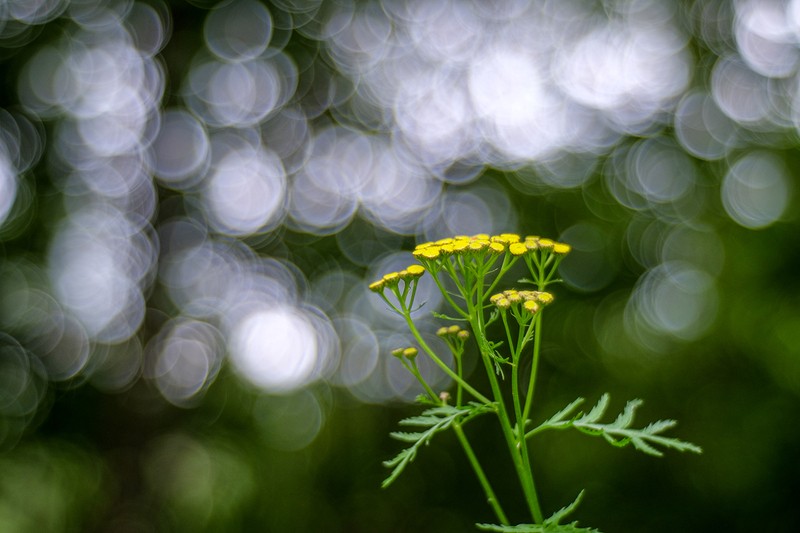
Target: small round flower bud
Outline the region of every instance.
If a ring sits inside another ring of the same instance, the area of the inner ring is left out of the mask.
[[[478,239],[470,241],[469,246],[469,250],[474,251],[480,251],[485,250],[488,246],[488,240],[483,240]]]
[[[457,333],[457,337],[462,340],[467,340],[470,336],[470,335],[469,331],[465,330],[461,330]]]
[[[369,289],[374,292],[379,293],[383,291],[385,285],[385,281],[382,279],[380,280],[379,280],[369,284]]]
[[[383,275],[383,279],[387,285],[389,285],[393,283],[397,283],[400,279],[401,277],[399,273],[397,272],[393,272]]]
[[[505,251],[505,247],[502,243],[496,242],[491,242],[488,247],[490,251],[494,252],[495,253],[502,253]]]
[[[450,393],[446,391],[442,391],[439,395],[439,399],[444,403],[448,403],[451,398],[451,397]]]
[[[536,299],[538,302],[546,305],[552,302],[554,298],[552,294],[548,292],[538,292],[536,295]]]
[[[449,332],[449,328],[445,326],[443,326],[438,329],[436,333],[437,336],[442,337],[446,336]]]
[[[451,245],[455,253],[461,252],[465,250],[469,247],[470,243],[469,238],[459,238],[454,241]]]
[[[448,333],[451,334],[456,334],[462,329],[457,325],[452,325],[448,327]]]
[[[537,302],[533,300],[526,300],[523,305],[524,309],[532,314],[534,314],[539,310],[539,306]]]
[[[504,310],[510,308],[511,304],[509,300],[504,297],[499,299],[495,302],[494,303],[499,309]]]
[[[546,249],[552,249],[555,243],[553,240],[544,238],[546,239],[539,239],[538,243],[539,247],[539,248]]]
[[[571,247],[569,244],[556,242],[553,246],[553,253],[563,255],[567,254],[571,251]]]
[[[391,351],[391,355],[395,357],[399,358],[403,356],[404,349],[402,348],[396,348]]]
[[[425,272],[425,268],[420,265],[415,264],[407,267],[406,270],[410,277],[418,277],[422,276]]]
[[[506,243],[516,243],[520,241],[520,237],[518,234],[508,233],[504,233],[499,236],[500,237],[504,239]]]
[[[490,303],[495,304],[501,299],[505,299],[505,294],[503,293],[499,293],[492,295],[490,298]]]
[[[509,252],[515,256],[519,256],[525,254],[528,250],[528,249],[525,243],[516,242],[509,245]]]
[[[523,297],[517,292],[513,292],[509,294],[508,294],[506,298],[510,303],[515,304],[519,303],[523,301]]]
[[[412,359],[418,355],[418,351],[415,347],[410,347],[403,350],[402,351],[402,355],[407,358]]]
[[[452,243],[454,239],[449,237],[447,238],[441,239],[435,242],[434,244],[439,246]]]

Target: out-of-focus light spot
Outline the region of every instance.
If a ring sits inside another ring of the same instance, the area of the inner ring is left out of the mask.
[[[159,335],[148,343],[145,376],[153,380],[156,386],[165,398],[173,404],[186,407],[196,405],[202,398],[205,392],[215,379],[221,365],[224,349],[222,335],[208,323],[184,319],[177,319],[164,326]]]
[[[442,183],[434,179],[419,166],[407,160],[396,149],[396,145],[390,144],[384,140],[373,140],[370,144],[372,151],[372,165],[366,181],[360,189],[359,196],[364,215],[373,222],[391,231],[401,234],[410,234],[415,232],[422,217],[430,216],[432,209],[437,209],[436,205],[441,195]]]
[[[23,416],[35,411],[40,399],[40,393],[35,382],[36,369],[32,368],[30,356],[14,338],[0,331],[0,416]]]
[[[673,99],[685,89],[690,79],[690,61],[686,51],[686,38],[668,25],[637,24],[633,21],[625,24],[611,23],[589,32],[564,53],[557,79],[562,89],[571,97],[582,104],[609,112],[611,118],[621,124],[637,125],[659,112]]]
[[[219,232],[234,235],[247,235],[270,230],[283,218],[287,186],[285,172],[281,161],[276,155],[261,148],[253,148],[246,146],[239,149],[231,149],[215,162],[213,172],[207,179],[205,199],[212,226]]]
[[[791,18],[787,17],[789,8],[785,1],[775,0],[748,0],[736,3],[736,19],[735,34],[740,54],[749,67],[761,75],[771,77],[785,77],[794,73],[800,58],[800,53],[796,46],[798,37],[791,25]]]
[[[59,301],[80,320],[90,337],[103,342],[117,342],[127,339],[139,328],[144,315],[144,298],[141,286],[153,267],[155,259],[155,247],[148,238],[144,238],[122,213],[113,209],[95,207],[76,212],[56,234],[49,250],[49,274]]]
[[[263,396],[256,401],[253,411],[253,416],[268,446],[278,450],[295,451],[305,448],[316,438],[324,424],[325,414],[319,400],[313,392],[305,390],[284,396]]]
[[[394,110],[398,132],[402,139],[415,153],[417,158],[427,166],[434,166],[446,162],[451,162],[470,154],[477,146],[477,140],[474,135],[475,126],[468,93],[464,86],[463,76],[444,69],[437,71],[420,71],[414,76],[402,81],[397,93]]]
[[[683,148],[696,157],[707,160],[715,160],[724,157],[735,146],[738,131],[737,124],[720,110],[713,98],[704,92],[700,91],[693,91],[684,95],[675,112],[674,126],[676,138]]]
[[[730,217],[739,224],[747,228],[756,229],[767,227],[780,219],[789,204],[792,191],[791,182],[785,165],[776,155],[765,151],[756,151],[746,154],[733,164],[724,178],[721,191],[723,206]]]
[[[296,89],[298,77],[297,65],[286,54],[276,53],[265,59],[257,58],[238,63],[227,63],[212,60],[198,63],[191,68],[183,88],[184,96],[190,109],[209,125],[219,127],[226,126],[239,127],[252,126],[262,121],[270,114],[278,110],[290,100]]]
[[[287,173],[294,173],[304,165],[311,150],[311,130],[306,116],[300,107],[287,106],[269,117],[261,126],[261,136],[263,144],[279,156],[282,161]]]
[[[371,224],[362,218],[357,217],[345,228],[336,234],[336,241],[343,255],[356,265],[367,266],[380,256],[400,248],[402,241],[402,236],[381,229],[381,227]]]
[[[341,316],[332,321],[340,340],[341,350],[339,366],[329,380],[332,384],[347,387],[351,387],[365,380],[376,368],[380,354],[378,341],[375,335],[367,324],[355,317]]]
[[[47,372],[48,377],[54,381],[65,381],[75,377],[83,370],[89,360],[90,352],[89,340],[83,326],[73,317],[66,315],[52,314],[50,320],[53,327],[39,330],[40,338],[36,340],[40,345],[36,352]]]
[[[239,323],[233,324],[229,342],[229,346],[232,362],[243,377],[263,390],[278,393],[290,392],[303,386],[315,379],[313,371],[319,363],[317,336],[310,321],[301,310],[284,305],[256,310],[241,319]]]
[[[628,154],[627,186],[631,191],[644,197],[651,203],[675,202],[690,193],[694,186],[696,178],[695,169],[690,159],[670,140],[663,138],[652,138],[637,142],[633,149]]]
[[[637,322],[661,334],[665,334],[686,341],[696,340],[706,333],[716,318],[718,299],[714,278],[705,272],[683,262],[666,262],[652,269],[639,279],[626,309],[630,322]]]
[[[223,523],[242,513],[244,507],[250,500],[256,487],[252,466],[246,463],[244,455],[235,443],[217,439],[197,440],[185,434],[173,433],[164,436],[150,443],[143,463],[145,479],[151,491],[169,505],[173,518],[193,531],[207,529],[210,524]],[[136,530],[142,529],[137,523]]]
[[[171,29],[171,13],[169,7],[160,0],[151,0],[150,3],[135,2],[130,7],[124,21],[138,50],[148,56],[152,56],[159,52],[167,43],[170,37]]]
[[[17,340],[0,331],[0,450],[4,450],[15,445],[36,413],[44,398],[47,388],[45,371],[38,359],[23,348]]]
[[[511,204],[507,194],[503,189],[483,186],[478,186],[468,189],[448,189],[442,196],[440,208],[436,211],[432,211],[424,222],[424,235],[427,240],[434,240],[451,235],[468,235],[482,233],[494,234],[503,232],[507,228],[517,226],[515,210],[511,208]]]
[[[0,145],[0,228],[8,216],[15,201],[17,190],[17,179],[16,172],[12,167],[9,160],[4,146]]]
[[[674,226],[663,241],[663,247],[661,257],[665,262],[679,261],[696,266],[714,276],[719,275],[725,263],[725,246],[719,235],[711,228],[680,226]]]
[[[711,79],[711,86],[712,94],[718,106],[728,117],[742,124],[756,124],[766,121],[769,117],[771,109],[769,79],[754,72],[740,59],[734,56],[719,57],[713,68]]]
[[[209,138],[202,124],[192,115],[182,110],[168,110],[162,115],[159,133],[153,141],[150,148],[152,152],[152,170],[163,184],[177,188],[182,188],[193,183],[207,166],[210,153]]]
[[[4,1],[3,14],[5,18],[12,18],[27,24],[43,24],[56,18],[62,14],[69,3],[64,0],[9,0]]]
[[[240,61],[254,58],[262,54],[268,46],[272,32],[272,19],[268,10],[263,4],[249,0],[236,0],[236,1],[221,5],[210,12],[206,19],[204,27],[204,35],[206,44],[210,50],[220,58],[231,61]]]
[[[599,290],[607,286],[615,278],[618,268],[614,261],[613,243],[610,235],[597,225],[587,222],[582,222],[565,229],[559,237],[559,241],[569,243],[572,247],[570,254],[564,259],[559,268],[560,275],[571,288],[581,291],[590,292]]]
[[[131,386],[141,373],[143,361],[143,348],[138,338],[134,336],[123,342],[111,345],[103,344],[94,344],[88,364],[84,371],[88,377],[90,383],[99,390],[106,392],[119,392]]]

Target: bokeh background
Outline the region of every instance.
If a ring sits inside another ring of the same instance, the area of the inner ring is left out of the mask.
[[[616,410],[630,398],[645,398],[641,422],[674,417],[681,422],[672,434],[704,446],[702,456],[675,454],[656,459],[576,434],[547,435],[532,443],[539,489],[547,515],[588,489],[576,519],[607,532],[793,531],[800,514],[794,494],[800,474],[800,245],[796,170],[800,161],[800,0],[495,0],[232,0],[0,0],[0,532],[78,531],[460,532],[493,518],[455,440],[440,436],[390,489],[378,488],[387,471],[380,465],[402,446],[387,436],[400,418],[414,414],[417,388],[387,352],[410,339],[364,283],[410,262],[414,243],[456,234],[515,232],[549,236],[573,245],[546,319],[537,419],[545,418],[580,394],[592,402],[609,390]],[[511,515],[524,522],[524,508],[493,421],[487,417],[466,427]],[[430,285],[421,286],[420,328],[431,334],[441,324],[429,311],[444,308]],[[423,369],[440,390],[449,386],[441,374]]]

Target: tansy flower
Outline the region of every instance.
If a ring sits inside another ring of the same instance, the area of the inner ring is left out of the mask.
[[[553,253],[557,254],[561,254],[563,255],[569,253],[571,250],[571,246],[565,243],[559,243],[557,242],[553,244]]]
[[[528,249],[525,243],[516,242],[509,244],[509,252],[515,256],[519,256],[525,254],[528,250]]]

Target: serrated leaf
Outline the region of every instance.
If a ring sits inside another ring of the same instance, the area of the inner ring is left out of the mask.
[[[578,506],[581,502],[585,491],[581,490],[573,502],[557,511],[547,519],[543,522],[546,524],[550,524],[557,525],[564,518],[575,511]]]
[[[532,524],[522,524],[511,526],[506,526],[490,524],[476,524],[477,528],[482,530],[503,533],[602,533],[598,530],[593,528],[588,528],[578,527],[575,522],[574,524],[556,525]]]
[[[424,433],[414,432],[391,432],[389,436],[399,441],[408,442],[415,442],[423,437]]]
[[[586,414],[580,417],[578,420],[583,423],[590,423],[595,422],[601,418],[604,415],[609,403],[610,399],[610,395],[606,393],[601,396],[601,397],[597,404]]]
[[[623,411],[609,427],[624,428],[628,427],[632,424],[635,412],[635,411],[643,402],[639,399],[628,401]]]
[[[573,502],[557,511],[548,518],[544,520],[542,524],[521,524],[510,526],[487,524],[476,524],[478,529],[503,533],[602,533],[596,529],[579,527],[577,521],[567,524],[561,525],[559,522],[575,511],[582,500],[585,491],[581,491]]]
[[[478,415],[490,411],[493,407],[493,403],[488,405],[471,402],[470,404],[460,407],[441,405],[424,410],[420,415],[401,420],[399,424],[403,426],[413,426],[428,429],[418,432],[393,432],[389,435],[398,440],[411,443],[411,446],[403,450],[390,460],[382,462],[384,466],[393,469],[389,476],[382,482],[382,487],[386,488],[398,477],[409,463],[413,461],[422,445],[428,444],[436,433],[448,429],[453,422],[460,419],[464,422]]]
[[[578,399],[526,434],[526,438],[548,429],[565,429],[573,427],[582,433],[592,436],[602,436],[607,442],[616,447],[623,447],[632,444],[635,449],[647,454],[659,457],[664,454],[657,446],[674,449],[682,452],[687,451],[695,453],[702,453],[702,448],[694,444],[677,439],[660,435],[660,433],[675,426],[676,422],[672,420],[660,420],[652,423],[641,429],[631,428],[636,410],[643,402],[638,399],[629,401],[620,415],[611,424],[605,424],[598,422],[608,408],[610,397],[607,393],[602,395],[599,401],[587,414],[575,417],[570,420],[564,418],[578,406]]]

